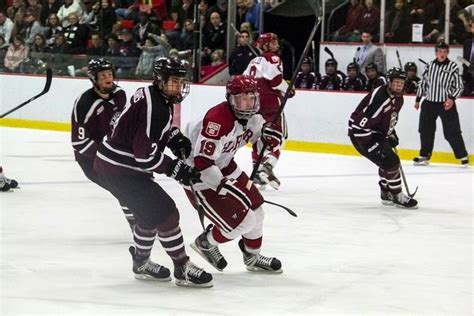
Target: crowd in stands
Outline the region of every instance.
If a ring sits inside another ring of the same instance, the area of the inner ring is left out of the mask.
[[[374,2],[374,0],[352,0],[347,13],[345,23],[330,35],[329,39],[333,41],[354,42],[359,41],[361,33],[364,29],[372,33],[376,42],[379,40],[380,36],[384,36],[384,41],[388,43],[407,43],[412,42],[412,24],[421,24],[423,27],[423,42],[428,43],[434,43],[445,40],[445,5],[443,0],[387,0],[386,7],[384,34],[380,34],[380,22],[381,14],[379,4]],[[471,0],[450,0],[450,29],[449,39],[451,44],[461,44],[470,37],[470,23],[473,19],[474,15],[474,5]]]
[[[117,67],[118,76],[125,77],[151,78],[152,64],[155,58],[174,54],[182,58],[192,58],[196,30],[193,0],[6,0],[6,7],[0,7],[0,71],[41,73],[50,63],[56,73],[74,76],[83,74],[83,68],[91,56],[107,56]],[[226,60],[226,23],[228,7],[228,0],[200,0],[198,5],[199,19],[202,37],[201,63],[203,76],[209,75],[218,68]],[[236,28],[240,31],[246,30],[254,38],[258,35],[260,12],[260,6],[256,0],[236,0],[237,18]],[[265,0],[265,7],[270,8],[277,1],[273,0]]]

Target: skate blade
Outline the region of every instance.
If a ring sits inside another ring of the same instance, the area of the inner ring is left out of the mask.
[[[201,284],[197,284],[190,281],[177,279],[176,278],[175,283],[177,286],[185,287],[200,288],[209,288],[213,287],[213,283],[211,282]]]
[[[199,249],[195,243],[191,243],[190,246],[194,251],[198,254],[207,262],[217,270],[221,272],[224,270],[217,267],[217,266],[213,264],[213,262],[209,260],[205,254]]]
[[[167,282],[171,281],[171,277],[163,278],[155,278],[149,275],[141,274],[135,274],[135,279],[143,281],[150,281],[163,282]]]
[[[397,208],[404,209],[418,209],[418,205],[411,207],[401,205],[394,203],[394,204]]]
[[[283,273],[283,270],[281,268],[277,270],[268,270],[257,267],[251,266],[246,266],[246,269],[251,272],[254,273],[271,274],[279,274]]]
[[[416,166],[425,166],[429,165],[429,162],[428,161],[425,161],[421,162],[414,162],[413,165]]]
[[[268,184],[275,190],[278,190],[280,186],[280,184],[274,181],[270,181]]]
[[[394,204],[392,201],[382,200],[381,199],[381,204],[390,206]]]
[[[256,185],[258,190],[263,191],[267,190],[266,189],[266,185],[264,184],[262,185],[258,184]]]

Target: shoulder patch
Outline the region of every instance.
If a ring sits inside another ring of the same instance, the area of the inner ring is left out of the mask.
[[[132,97],[133,98],[133,102],[136,103],[145,97],[144,90],[144,88],[140,88],[137,90],[136,91]]]
[[[273,63],[278,63],[280,60],[278,56],[273,56],[272,55],[271,60]]]
[[[205,129],[205,132],[208,136],[215,137],[218,135],[221,128],[221,125],[217,123],[209,121]]]

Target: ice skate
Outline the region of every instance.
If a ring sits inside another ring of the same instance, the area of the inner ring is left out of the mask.
[[[262,181],[266,184],[270,185],[273,189],[278,190],[280,186],[280,182],[278,178],[274,175],[273,170],[273,166],[267,163],[263,164],[262,168],[258,173],[258,175]]]
[[[469,165],[469,158],[467,157],[463,157],[465,158],[460,159],[461,165],[462,167],[467,168]]]
[[[170,270],[165,267],[153,262],[148,258],[144,260],[140,260],[136,253],[135,247],[131,246],[129,249],[133,259],[133,270],[136,279],[140,280],[157,281],[170,281],[171,279],[170,274]]]
[[[243,240],[241,239],[238,244],[243,254],[243,260],[247,270],[253,272],[279,273],[282,273],[283,271],[281,268],[281,262],[277,258],[271,257],[267,257],[260,254],[253,254],[246,251]]]
[[[265,191],[267,183],[264,179],[261,174],[264,172],[262,171],[258,171],[255,176],[253,180],[253,181],[257,186],[258,189],[263,191],[264,189]]]
[[[174,273],[175,281],[176,285],[186,287],[199,287],[208,288],[213,286],[212,279],[212,275],[208,273],[201,268],[198,267],[188,259],[188,260],[185,264],[175,267]]]
[[[424,166],[429,165],[429,158],[421,156],[417,157],[416,157],[413,159],[415,167],[416,166]]]
[[[402,192],[399,193],[394,195],[392,200],[395,205],[396,206],[402,208],[410,208],[414,209],[418,208],[417,205],[417,200],[414,199],[409,196],[406,195]]]
[[[379,182],[380,190],[381,203],[385,205],[393,205],[393,195],[388,189],[383,187],[380,181]]]
[[[220,252],[218,246],[210,244],[207,238],[207,234],[213,226],[209,225],[203,233],[196,238],[194,243],[190,244],[191,248],[194,250],[203,258],[219,271],[223,271],[223,269],[227,266],[227,262],[223,256]]]

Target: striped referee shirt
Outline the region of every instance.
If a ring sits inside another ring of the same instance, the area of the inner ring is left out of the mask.
[[[417,91],[416,102],[419,102],[423,96],[426,96],[426,100],[432,102],[444,102],[449,98],[454,100],[461,95],[464,87],[459,70],[459,68],[455,62],[447,59],[443,62],[440,62],[435,59],[426,66],[423,74],[422,79]]]

